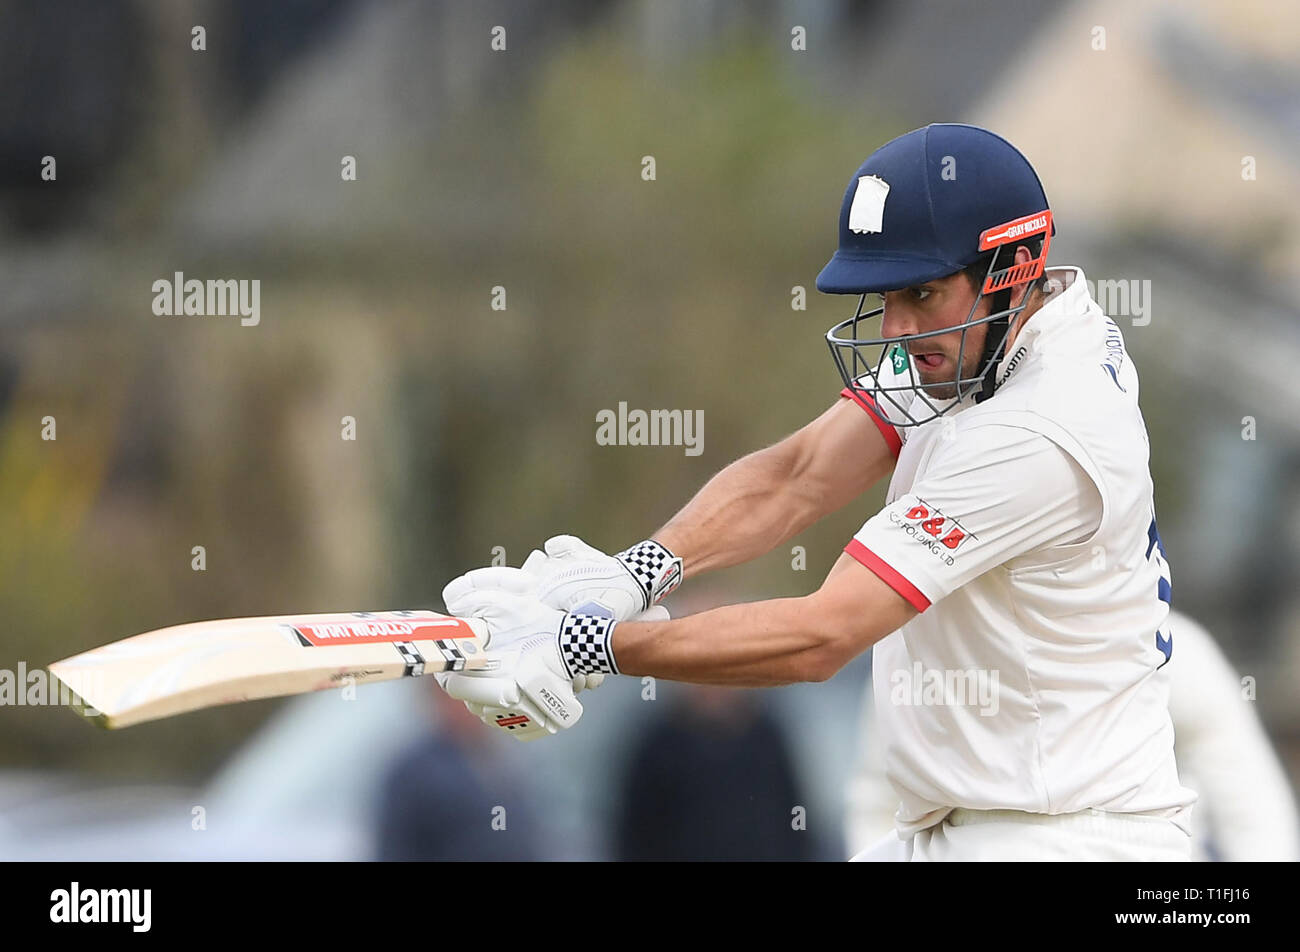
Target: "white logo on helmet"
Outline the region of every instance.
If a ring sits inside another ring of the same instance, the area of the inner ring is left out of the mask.
[[[849,215],[849,230],[855,234],[882,233],[883,208],[891,186],[876,175],[859,176]]]

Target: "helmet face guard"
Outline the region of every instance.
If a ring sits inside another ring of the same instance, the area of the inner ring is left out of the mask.
[[[1042,249],[1033,260],[994,271],[997,253],[989,256],[989,268],[967,316],[961,324],[917,334],[892,337],[870,336],[871,326],[866,323],[883,316],[883,303],[868,308],[868,298],[876,298],[881,292],[862,292],[854,316],[833,326],[825,337],[844,384],[859,401],[876,407],[882,416],[897,427],[918,426],[938,418],[973,394],[977,403],[991,396],[997,385],[993,373],[1002,357],[1010,323],[1025,307],[1030,297],[1027,292],[1019,303],[974,319],[983,299],[1042,277],[1053,231],[1051,211],[1045,210],[985,230],[979,237],[980,254],[1042,234]],[[919,378],[909,344],[959,331],[962,335],[954,375],[948,379],[926,383]],[[982,356],[973,375],[963,376],[971,328],[987,326]]]

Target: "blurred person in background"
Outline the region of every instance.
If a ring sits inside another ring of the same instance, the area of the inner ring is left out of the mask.
[[[1207,630],[1185,615],[1175,611],[1170,613],[1177,657],[1172,676],[1170,710],[1176,736],[1175,751],[1181,781],[1200,795],[1191,816],[1194,836],[1193,859],[1200,861],[1300,861],[1300,831],[1293,792],[1250,698],[1246,698],[1241,681]],[[845,831],[847,855],[854,856],[894,830],[899,798],[885,777],[880,738],[876,731],[870,680],[864,692],[856,766],[847,791]]]
[[[1175,729],[1177,762],[1186,785],[1201,794],[1193,811],[1194,859],[1233,861],[1300,861],[1300,822],[1292,789],[1258,714],[1253,698],[1209,631],[1186,615],[1174,612],[1171,620],[1177,640],[1178,664],[1172,667],[1170,710]]]
[[[738,861],[802,861],[824,858],[815,837],[796,818],[796,808],[806,804],[785,737],[774,716],[749,693],[730,689],[691,686],[664,716],[654,721],[635,744],[619,785],[620,811],[614,835],[616,859],[626,861],[680,861],[703,860]]]
[[[533,861],[541,858],[540,835],[533,812],[526,807],[529,797],[525,787],[506,765],[497,748],[500,739],[483,731],[480,721],[461,705],[435,688],[428,692],[434,717],[429,732],[400,755],[386,773],[376,807],[376,858],[385,861]]]

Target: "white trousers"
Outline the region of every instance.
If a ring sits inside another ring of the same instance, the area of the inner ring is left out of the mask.
[[[1191,861],[1191,837],[1169,819],[1145,814],[1121,814],[1092,809],[1071,814],[1051,815],[1009,810],[978,810],[954,809],[939,823],[902,840],[895,831],[851,859],[858,862],[1005,861]]]

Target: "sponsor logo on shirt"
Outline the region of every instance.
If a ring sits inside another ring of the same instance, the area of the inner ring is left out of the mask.
[[[1108,373],[1119,390],[1126,393],[1126,389],[1119,383],[1118,376],[1119,372],[1123,365],[1124,355],[1123,339],[1118,327],[1111,319],[1106,320],[1107,327],[1105,338],[1106,359],[1101,366]]]
[[[999,386],[1007,381],[1017,368],[1020,362],[1026,354],[1026,349],[1023,345],[1016,350],[1007,364],[1005,371],[997,382]]]
[[[901,513],[897,510],[889,510],[889,519],[911,538],[924,546],[947,565],[955,564],[955,554],[966,540],[975,536],[953,519],[922,500]]]

